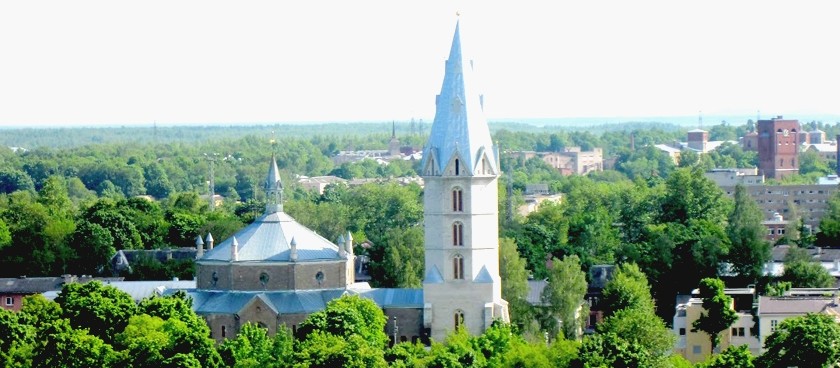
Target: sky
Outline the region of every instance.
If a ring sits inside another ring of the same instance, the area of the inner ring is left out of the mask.
[[[217,1],[209,0],[83,1],[0,1],[0,126],[58,126],[214,124],[432,119],[456,20],[460,19],[466,49],[472,54],[485,96],[485,111],[488,119],[673,116],[726,115],[840,115],[840,72],[837,17],[839,5],[828,1],[470,1],[398,1],[392,0],[324,1]]]

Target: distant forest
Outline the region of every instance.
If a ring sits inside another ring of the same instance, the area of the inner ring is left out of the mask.
[[[33,149],[41,147],[60,148],[71,148],[94,144],[105,144],[129,142],[143,144],[162,144],[180,142],[197,144],[219,140],[233,140],[249,136],[287,138],[310,138],[315,136],[352,137],[375,135],[391,136],[392,122],[373,123],[280,124],[266,125],[162,126],[81,127],[49,128],[0,128],[0,145]],[[686,130],[677,124],[650,122],[631,122],[620,124],[603,124],[588,126],[566,126],[552,125],[538,126],[524,123],[510,122],[491,122],[490,127],[493,132],[501,130],[536,133],[546,133],[568,131],[586,131],[599,134],[603,132],[656,129],[667,131]],[[397,136],[403,140],[407,137],[414,136],[422,137],[428,133],[432,122],[417,121],[393,123]]]

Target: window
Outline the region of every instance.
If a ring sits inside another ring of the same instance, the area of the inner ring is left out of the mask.
[[[463,191],[459,188],[455,188],[452,192],[452,197],[453,211],[458,212],[462,212],[463,210]]]
[[[463,280],[464,278],[464,260],[462,256],[460,255],[456,255],[453,259],[453,278],[456,279]]]
[[[772,320],[771,319],[770,324],[771,333],[776,331],[778,324],[778,320]]]
[[[697,354],[701,354],[701,346],[699,345],[693,345],[692,348],[692,353],[696,355]]]
[[[259,277],[260,284],[265,288],[269,280],[269,276],[268,273],[264,272],[262,272]]]
[[[679,335],[681,336],[685,336],[686,334],[686,328],[680,328],[679,331]]]
[[[745,333],[745,328],[743,327],[733,327],[731,330],[731,332],[732,336],[741,337],[746,336]]]
[[[454,315],[454,326],[456,329],[463,325],[464,319],[464,315],[463,311],[459,310],[457,310]]]
[[[6,297],[5,300],[5,304],[6,306],[10,306],[14,305],[14,302],[13,297]]]
[[[779,166],[782,167],[784,163],[784,159],[782,159],[784,158],[780,159]]]
[[[459,174],[459,165],[460,167],[459,159],[455,159],[455,175],[458,176]]]
[[[224,338],[226,337],[226,326],[221,326],[221,337]]]
[[[460,222],[455,222],[453,225],[453,246],[462,246],[464,245],[463,238],[463,224]]]

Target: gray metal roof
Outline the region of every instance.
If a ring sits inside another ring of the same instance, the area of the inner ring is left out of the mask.
[[[290,243],[294,238],[297,249],[297,261],[330,260],[339,259],[338,246],[297,222],[285,212],[277,212],[262,216],[245,228],[207,252],[199,261],[231,261],[231,247],[234,237],[238,242],[238,261],[242,262],[265,261],[289,261]]]
[[[333,289],[311,290],[257,291],[215,291],[190,289],[186,291],[193,300],[193,307],[198,314],[232,314],[240,312],[249,303],[256,298],[261,299],[281,314],[307,314],[323,310],[329,301],[340,297],[346,294],[356,295],[373,300],[380,308],[423,308],[423,296],[422,289]],[[176,292],[171,289],[164,293],[169,294]]]
[[[773,297],[759,296],[758,315],[775,314],[782,314],[799,315],[809,313],[820,313],[826,311],[831,311],[836,315],[838,312],[838,307],[833,302],[833,297]]]
[[[64,284],[71,283],[84,283],[95,280],[105,283],[112,281],[122,281],[123,277],[105,278],[95,278],[87,276],[79,277],[70,275],[66,275],[62,277],[32,277],[6,278],[0,278],[0,293],[9,294],[37,294],[49,291],[54,291],[61,290]]]
[[[460,22],[456,26],[449,56],[446,62],[444,79],[440,94],[436,97],[436,112],[429,139],[423,153],[424,162],[432,157],[436,157],[438,168],[442,172],[456,152],[469,172],[472,172],[482,151],[488,155],[490,163],[497,170],[495,151],[483,109],[483,97],[478,90],[474,80],[472,60],[465,58],[462,48]]]

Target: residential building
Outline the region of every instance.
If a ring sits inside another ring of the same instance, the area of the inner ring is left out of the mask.
[[[95,278],[87,275],[77,276],[68,274],[60,277],[31,277],[21,276],[17,278],[0,278],[0,307],[7,310],[18,311],[22,308],[22,301],[24,297],[35,294],[40,294],[51,291],[59,291],[65,284],[74,283],[84,283],[96,280],[104,282],[113,281],[121,281],[123,278]]]
[[[783,237],[785,234],[786,229],[790,221],[785,220],[783,216],[776,212],[771,219],[762,221],[762,225],[766,226],[767,232],[765,239],[769,241],[773,244]]]
[[[758,185],[764,184],[764,176],[759,174],[757,168],[735,168],[731,169],[713,169],[706,172],[704,176],[713,181],[719,186],[724,187],[735,186],[739,184],[747,186]]]
[[[834,248],[811,247],[804,249],[814,261],[819,263],[830,274],[836,279],[840,280],[840,249]],[[778,277],[783,275],[784,269],[784,260],[787,254],[790,249],[790,245],[778,245],[773,247],[771,260],[765,265],[764,270],[765,275]]]
[[[179,248],[173,248],[149,250],[139,249],[126,249],[117,251],[111,258],[109,262],[113,276],[129,274],[133,272],[132,266],[138,262],[149,261],[163,263],[173,261],[194,261],[198,255],[199,249],[191,247],[183,247]]]
[[[677,295],[676,311],[673,321],[673,331],[677,338],[674,351],[693,363],[705,361],[712,353],[709,335],[701,331],[693,331],[693,324],[704,311],[702,300],[699,296],[699,290],[695,289],[691,295]],[[754,325],[752,312],[755,290],[751,288],[741,288],[737,289],[724,289],[725,294],[733,298],[732,308],[736,310],[738,318],[729,329],[720,333],[721,339],[716,352],[723,351],[728,347],[746,345],[755,356],[759,353],[761,346],[752,329]]]
[[[573,174],[584,175],[590,172],[603,170],[604,166],[603,152],[601,148],[595,148],[591,151],[584,151],[579,147],[566,147],[562,151],[556,152],[515,151],[509,153],[515,157],[518,157],[524,160],[530,159],[534,157],[538,157],[563,175],[571,175]]]
[[[333,184],[338,184],[348,182],[344,179],[336,176],[320,176],[310,177],[302,176],[298,178],[298,182],[304,189],[317,192],[319,195],[323,194],[324,190],[328,185]]]
[[[763,212],[766,219],[773,219],[775,212],[787,218],[792,217],[791,205],[796,208],[805,225],[815,230],[819,227],[819,222],[828,210],[828,202],[832,195],[837,192],[838,187],[833,185],[801,184],[794,185],[757,185],[747,186],[748,193],[756,202]],[[735,190],[735,186],[720,186],[727,195],[732,196]]]
[[[791,296],[775,297],[763,296],[759,297],[757,313],[759,324],[759,328],[760,346],[763,346],[768,336],[775,332],[781,322],[789,318],[799,317],[809,313],[826,314],[834,318],[836,322],[840,323],[840,310],[836,296],[837,290],[834,289],[835,296]]]

